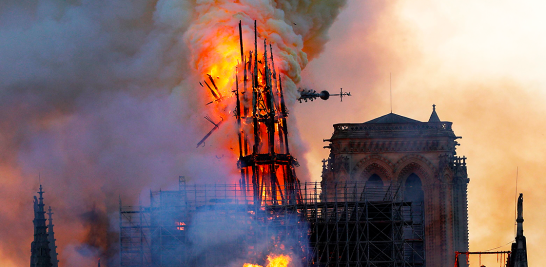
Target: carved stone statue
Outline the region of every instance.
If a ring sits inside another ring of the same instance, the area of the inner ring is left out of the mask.
[[[523,195],[521,192],[518,199],[517,208],[517,212],[518,216],[517,219],[523,219]]]

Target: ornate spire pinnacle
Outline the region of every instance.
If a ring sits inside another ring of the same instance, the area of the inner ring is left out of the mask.
[[[34,197],[34,209],[35,217],[33,221],[34,225],[34,240],[31,244],[31,252],[30,267],[52,267],[48,237],[43,199],[43,194],[42,185],[40,185],[39,198]]]
[[[512,251],[509,260],[509,267],[527,267],[528,265],[527,260],[526,239],[523,233],[523,221],[524,223],[523,214],[523,194],[520,193],[518,200],[517,207],[517,220],[516,218],[517,226],[517,234],[515,239],[515,243],[512,244]]]
[[[51,206],[49,206],[48,213],[47,213],[49,217],[48,220],[48,237],[50,252],[52,267],[58,267],[58,262],[59,262],[57,258],[58,254],[56,250],[57,246],[56,245],[54,234],[52,218],[53,213],[52,212]]]
[[[430,117],[428,122],[441,122],[438,115],[437,114],[435,110],[436,105],[434,103],[433,105],[433,111]]]
[[[524,223],[523,214],[523,195],[521,192],[520,195],[518,199],[517,210],[517,220],[516,218],[517,226],[517,237],[522,237],[523,235],[523,221]]]
[[[39,205],[42,205],[42,209],[43,207],[43,193],[46,193],[42,190],[42,186],[40,183],[40,191],[38,192],[40,196],[39,198],[40,202]]]

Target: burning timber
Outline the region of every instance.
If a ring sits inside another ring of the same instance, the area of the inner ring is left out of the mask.
[[[287,201],[296,202],[300,200],[299,191],[299,183],[294,168],[299,165],[296,159],[290,155],[288,143],[287,110],[283,93],[281,74],[276,72],[272,47],[264,39],[263,53],[259,58],[257,33],[255,20],[254,27],[254,51],[249,51],[247,58],[244,51],[241,23],[239,23],[241,66],[243,71],[242,90],[239,90],[239,74],[236,69],[235,93],[236,99],[235,115],[238,129],[239,156],[238,165],[241,177],[239,182],[246,194],[250,195],[258,200],[272,204]],[[211,74],[207,74],[208,80],[203,81],[214,99],[206,105],[218,103],[224,99]],[[201,146],[205,141],[219,126],[222,121],[215,124],[209,117],[205,118],[215,126],[196,146]]]
[[[263,68],[259,69],[256,20],[254,26],[254,53],[250,51],[247,59],[244,54],[241,24],[239,22],[239,29],[241,60],[243,67],[243,86],[241,94],[239,88],[238,73],[236,84],[236,116],[238,128],[239,156],[238,166],[240,170],[241,177],[239,182],[242,188],[254,196],[256,201],[271,204],[285,203],[286,201],[294,203],[301,200],[298,181],[294,168],[298,164],[296,159],[290,155],[288,143],[287,114],[288,114],[283,93],[281,75],[276,73],[272,48],[269,45],[270,57],[268,59],[268,47],[265,39],[262,60]],[[251,78],[251,97],[246,93],[247,89],[248,78]],[[244,124],[252,126],[245,130]]]
[[[256,20],[254,26],[254,50],[245,55],[241,23],[239,23],[239,39],[241,63],[235,71],[235,88],[233,92],[236,98],[235,115],[238,130],[239,158],[237,163],[241,177],[239,183],[246,192],[261,202],[273,203],[296,202],[300,201],[299,182],[294,168],[300,165],[290,153],[288,142],[288,128],[287,123],[288,111],[284,98],[281,74],[276,72],[272,46],[264,40],[263,45],[263,53],[259,53]],[[340,96],[340,100],[351,94],[341,89],[339,94],[331,94],[327,91],[323,91],[319,94],[312,90],[304,90],[300,91],[299,101],[313,100],[319,97],[325,100],[332,96]],[[209,89],[213,100],[206,104],[218,103],[224,99],[212,76],[207,73],[207,78],[200,85]],[[197,144],[198,148],[220,125],[207,118],[215,127]],[[239,78],[239,67],[242,71],[242,82]]]
[[[220,125],[223,121],[223,118],[221,118],[221,121],[217,123],[216,123],[209,117],[207,116],[204,118],[215,126],[205,135],[205,137],[200,140],[197,145],[197,148],[204,144],[204,143],[209,136],[216,130],[218,129]]]

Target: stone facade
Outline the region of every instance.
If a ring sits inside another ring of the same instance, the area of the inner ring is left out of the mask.
[[[329,142],[330,155],[328,159],[323,161],[322,187],[330,194],[339,194],[335,190],[336,184],[350,182],[371,182],[370,178],[381,180],[382,186],[399,186],[407,195],[405,201],[423,201],[424,223],[425,262],[428,267],[445,266],[453,266],[455,251],[468,251],[467,185],[469,180],[467,175],[465,157],[456,157],[457,137],[451,128],[452,122],[440,121],[434,108],[428,122],[422,122],[391,113],[367,122],[358,124],[336,124],[331,138],[325,141]],[[422,193],[421,198],[409,196],[414,189]]]

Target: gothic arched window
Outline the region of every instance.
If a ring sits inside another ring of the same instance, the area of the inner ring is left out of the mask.
[[[404,200],[410,202],[419,202],[419,203],[424,201],[424,193],[422,189],[422,185],[421,180],[415,173],[412,173],[406,180],[405,185]]]
[[[383,186],[383,182],[379,175],[375,174],[374,174],[370,176],[366,182],[365,187],[381,187]]]
[[[424,219],[423,215],[424,211],[423,204],[424,206],[424,193],[421,180],[417,174],[413,173],[409,176],[408,176],[404,185],[404,201],[411,202],[411,206],[404,206],[405,213],[404,214],[404,219],[412,222],[412,226],[404,226],[404,239],[420,239],[424,238],[421,232],[416,229],[423,229],[422,226]],[[412,252],[405,256],[405,261],[413,263],[419,263],[423,264],[424,260],[424,250],[423,243],[416,242],[412,248]]]

